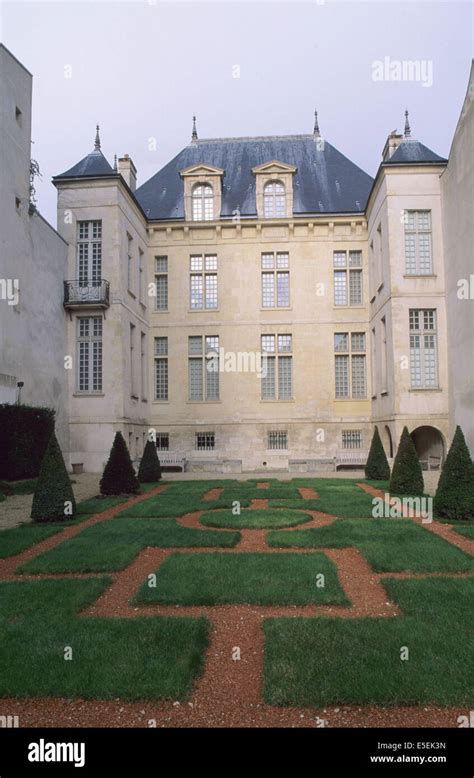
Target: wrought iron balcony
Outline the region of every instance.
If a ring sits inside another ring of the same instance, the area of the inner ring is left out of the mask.
[[[64,308],[70,308],[92,307],[107,308],[110,304],[110,283],[103,279],[99,281],[80,281],[78,280],[64,281]]]

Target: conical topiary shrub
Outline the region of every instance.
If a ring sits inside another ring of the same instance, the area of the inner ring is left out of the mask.
[[[378,430],[377,426],[375,426],[372,441],[365,468],[365,475],[367,479],[378,480],[388,480],[390,477],[390,468]]]
[[[42,461],[33,499],[31,517],[35,522],[66,521],[74,516],[76,509],[76,504],[72,488],[61,451],[54,430],[51,435]]]
[[[139,484],[131,460],[129,452],[121,432],[117,432],[113,444],[109,458],[104,470],[100,483],[100,488],[101,494],[106,495],[133,494],[138,492]]]
[[[152,440],[147,440],[138,472],[138,480],[142,483],[149,483],[156,482],[161,479],[161,466],[157,454],[156,445]]]
[[[474,466],[461,428],[458,425],[441,473],[434,501],[434,514],[450,519],[459,520],[474,520]]]
[[[415,447],[406,426],[405,426],[402,433],[397,453],[394,462],[390,483],[390,492],[394,494],[418,495],[422,495],[424,490],[424,484],[421,466]]]

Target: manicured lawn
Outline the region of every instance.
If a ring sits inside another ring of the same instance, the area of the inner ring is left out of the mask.
[[[423,580],[388,580],[384,582],[390,597],[398,603],[404,613],[402,617],[378,619],[286,618],[265,620],[265,636],[264,701],[271,705],[318,706],[334,704],[367,704],[390,705],[429,704],[473,706],[474,701],[472,686],[474,667],[472,605],[474,594],[474,579],[427,579]],[[401,661],[401,647],[408,647],[408,661]]]
[[[261,528],[274,528],[291,527],[311,521],[311,516],[301,511],[291,510],[286,509],[280,510],[264,510],[245,510],[241,511],[240,515],[233,515],[231,510],[206,513],[200,519],[201,523],[206,526],[220,528],[233,528],[237,529],[246,528],[256,529]]]
[[[468,526],[469,525],[460,526],[456,526],[453,522],[452,528],[459,534],[463,535],[469,539],[474,540],[474,525]]]
[[[474,570],[474,558],[409,519],[370,519],[352,520],[335,520],[333,524],[324,527],[280,532],[271,532],[266,536],[269,546],[287,548],[295,547],[316,548],[340,548],[356,546],[375,570],[381,572],[409,571],[414,572],[461,572]]]
[[[5,582],[0,584],[0,696],[48,696],[93,699],[113,699],[119,697],[125,700],[155,699],[186,700],[191,693],[193,682],[202,670],[208,639],[208,625],[206,619],[156,617],[131,619],[78,617],[77,613],[96,599],[110,582],[107,578],[90,580],[69,580],[22,582]],[[72,647],[72,660],[66,661],[64,657],[65,647]]]
[[[16,555],[46,538],[58,533],[65,527],[65,523],[56,524],[26,524],[16,527],[0,531],[0,558],[5,558]]]
[[[317,478],[302,478],[293,480],[294,487],[308,487],[314,489],[320,497],[316,500],[302,501],[298,494],[298,499],[275,499],[270,501],[270,507],[283,507],[292,508],[301,507],[301,502],[306,509],[316,510],[343,518],[372,518],[373,504],[373,497],[358,487],[356,483],[365,482],[352,479]],[[389,487],[386,482],[366,482],[381,488]]]
[[[165,548],[174,547],[228,547],[236,545],[240,539],[239,532],[220,532],[212,530],[200,530],[181,527],[173,520],[162,520],[157,522],[147,519],[126,519],[116,518],[87,528],[76,536],[21,566],[18,571],[28,573],[99,572],[110,572],[123,569],[128,566],[140,550],[148,546]]]
[[[207,605],[244,603],[265,605],[280,604],[350,604],[339,584],[335,565],[323,554],[289,554],[251,553],[221,554],[215,552],[194,554],[176,553],[167,558],[157,572],[156,587],[149,586],[147,581],[138,592],[135,602],[189,605]],[[318,580],[325,585],[317,586]],[[318,579],[319,573],[325,577]]]

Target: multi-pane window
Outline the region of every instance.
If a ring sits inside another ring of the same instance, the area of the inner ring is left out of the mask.
[[[412,388],[432,388],[438,386],[437,347],[436,314],[435,309],[410,309],[409,314],[410,344],[410,371]]]
[[[335,305],[348,306],[362,305],[363,300],[362,291],[362,251],[335,251],[333,256],[334,274],[334,299]]]
[[[357,430],[343,430],[342,433],[342,449],[361,449],[362,439],[361,432]]]
[[[169,433],[156,432],[156,447],[158,451],[169,451]]]
[[[218,303],[217,264],[217,255],[209,255],[192,255],[190,258],[190,306],[192,310],[209,309],[217,309]]]
[[[133,293],[133,240],[131,236],[127,233],[127,287],[129,291]]]
[[[196,450],[211,450],[215,449],[215,432],[196,432],[195,435],[195,446]]]
[[[138,396],[137,392],[136,381],[135,348],[135,340],[136,326],[130,322],[129,328],[129,332],[130,372],[130,376],[131,396],[136,398]]]
[[[334,340],[335,362],[335,398],[366,398],[366,338],[365,333],[355,332],[349,333],[335,333]]]
[[[155,367],[155,399],[158,400],[164,401],[168,400],[168,337],[155,337],[155,347],[154,351]]]
[[[138,298],[141,303],[143,303],[143,295],[145,286],[144,275],[144,253],[140,248],[139,250],[138,273]]]
[[[407,275],[432,275],[431,225],[431,211],[405,211],[405,266]]]
[[[194,221],[211,220],[214,218],[214,205],[213,188],[208,184],[197,184],[193,187],[192,194],[192,217]]]
[[[101,282],[102,264],[102,223],[99,219],[94,221],[79,221],[77,224],[77,264],[78,280],[80,285],[97,284]]]
[[[168,256],[157,256],[155,259],[155,274],[156,296],[156,310],[163,311],[168,310]]]
[[[147,363],[146,334],[141,331],[140,344],[140,361],[141,383],[141,396],[142,400],[146,401],[148,395],[147,384]]]
[[[288,433],[285,431],[269,431],[268,434],[268,441],[267,445],[268,449],[275,450],[282,450],[288,448]]]
[[[283,400],[292,398],[292,334],[276,335],[261,335],[262,367],[262,400],[272,400],[276,399]]]
[[[98,317],[78,317],[77,322],[78,370],[77,381],[77,387],[79,392],[85,392],[90,393],[102,391],[102,319],[99,315]]]
[[[219,336],[189,336],[188,341],[188,365],[189,399],[197,401],[205,400],[214,401],[219,399]]]
[[[285,187],[283,183],[279,181],[270,181],[264,187],[263,197],[264,211],[264,218],[284,218],[286,215],[286,198]]]
[[[289,294],[290,275],[289,272],[289,256],[288,252],[267,252],[262,254],[261,260],[262,278],[262,307],[266,308],[283,307],[288,307],[290,303]]]

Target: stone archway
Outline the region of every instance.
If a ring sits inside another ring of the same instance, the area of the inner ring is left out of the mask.
[[[445,451],[445,446],[442,434],[437,428],[430,426],[419,426],[411,432],[411,436],[421,463],[424,470],[437,470],[441,468],[444,461]]]
[[[388,425],[385,425],[383,432],[383,442],[387,458],[393,458],[394,454],[393,453],[393,441],[390,429]]]

